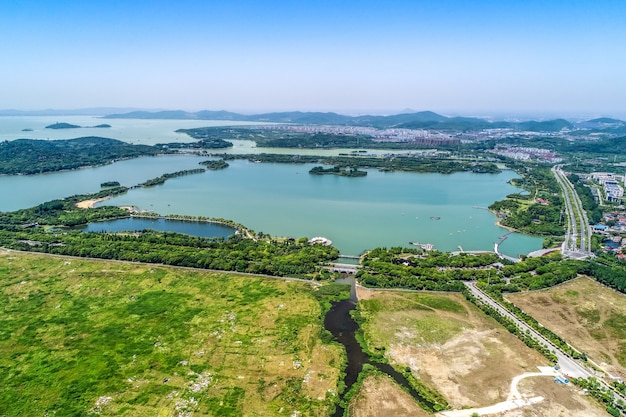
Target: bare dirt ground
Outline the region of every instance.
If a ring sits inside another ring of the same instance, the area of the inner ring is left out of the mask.
[[[369,299],[385,307],[367,319],[368,323],[364,327],[366,340],[374,346],[385,346],[387,359],[399,367],[410,367],[413,374],[440,392],[447,400],[453,410],[488,407],[511,399],[511,383],[515,377],[528,372],[539,372],[538,366],[550,366],[549,362],[537,352],[529,348],[489,317],[467,302],[458,294],[430,294],[431,297],[444,297],[463,307],[458,311],[446,311],[420,306],[420,293],[379,292],[360,290],[359,300]],[[512,410],[479,415],[492,415],[504,417],[525,416],[594,416],[606,415],[604,410],[583,396],[573,387],[558,384],[550,375],[522,379],[517,386],[520,400],[529,400],[539,396],[544,398],[536,403]],[[425,328],[444,338],[437,340],[423,336]],[[414,303],[415,309],[407,308],[406,299]],[[394,306],[402,307],[394,311]]]
[[[501,415],[501,417],[541,417],[545,416],[556,417],[570,417],[574,416],[589,417],[605,417],[608,415],[606,411],[592,399],[581,394],[577,387],[567,384],[559,384],[549,379],[537,378],[527,378],[520,381],[518,388],[523,396],[540,396],[544,398],[544,401],[533,404],[518,410],[510,411]]]
[[[592,360],[612,375],[626,378],[626,344],[624,330],[626,326],[626,300],[625,296],[588,278],[580,278],[546,290],[506,295],[506,298],[531,315],[576,348],[584,352]]]
[[[86,200],[76,203],[75,206],[79,208],[94,208],[97,203],[108,200],[111,197],[104,197],[102,198]]]
[[[422,409],[413,399],[409,394],[404,391],[393,381],[386,377],[377,375],[368,377],[364,381],[361,389],[349,406],[348,413],[349,417],[377,417],[381,416],[390,417],[403,417],[407,416],[418,417],[427,417],[432,415]]]

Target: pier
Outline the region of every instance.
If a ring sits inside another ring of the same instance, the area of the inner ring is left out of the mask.
[[[522,260],[521,259],[508,256],[500,253],[499,250],[499,245],[504,241],[505,241],[510,234],[514,233],[514,231],[509,231],[511,232],[506,233],[500,237],[498,242],[494,244],[494,251],[501,259],[505,259],[509,260],[513,262],[519,262]]]

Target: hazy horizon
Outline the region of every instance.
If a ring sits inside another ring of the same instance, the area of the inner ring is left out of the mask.
[[[100,117],[115,114],[121,114],[139,111],[151,112],[172,111],[182,111],[192,113],[205,110],[212,111],[224,111],[253,116],[260,114],[280,112],[307,112],[298,109],[263,110],[251,111],[235,111],[228,109],[196,109],[166,108],[140,108],[118,107],[93,107],[89,108],[63,109],[0,109],[0,117],[41,116],[91,116]],[[589,120],[603,117],[614,118],[626,121],[626,113],[622,114],[592,113],[588,112],[568,113],[536,112],[488,112],[475,113],[469,112],[434,112],[447,117],[461,117],[478,118],[493,121],[525,121],[534,120],[539,121],[559,119],[565,119],[572,122]],[[368,111],[348,111],[344,112],[329,110],[312,110],[312,112],[333,113],[349,116],[386,116],[409,113],[432,111],[428,109],[401,109],[396,111],[390,110],[374,110]]]
[[[592,2],[559,0],[550,2],[531,1],[495,2],[491,0],[422,2],[400,0],[382,5],[372,1],[319,2],[185,1],[88,2],[35,0],[0,4],[0,48],[4,65],[0,67],[0,109],[75,109],[101,107],[149,109],[224,110],[247,114],[280,111],[330,111],[342,114],[393,114],[428,110],[446,115],[543,118],[626,117],[626,85],[623,81],[626,59],[626,2],[615,0]]]

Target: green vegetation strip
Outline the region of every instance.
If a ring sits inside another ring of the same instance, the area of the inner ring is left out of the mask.
[[[233,274],[199,272],[132,264],[81,260],[1,251],[0,261],[0,416],[49,415],[77,416],[94,415],[122,415],[145,416],[187,414],[225,416],[286,414],[327,415],[332,412],[342,360],[339,347],[322,343],[321,304],[316,300],[345,296],[345,289],[333,287],[318,294],[307,283],[244,277]]]
[[[167,173],[156,178],[147,181],[138,185],[141,187],[151,187],[164,184],[168,179],[174,178],[187,175],[197,174],[205,172],[205,169],[199,168],[198,169],[186,170],[179,171],[172,173]]]
[[[453,158],[423,157],[416,157],[404,155],[398,155],[390,157],[356,156],[343,156],[333,157],[329,156],[301,155],[269,154],[212,154],[212,156],[228,160],[247,159],[255,162],[272,163],[287,163],[298,164],[311,163],[329,165],[341,168],[374,168],[383,171],[397,171],[423,173],[433,173],[450,174],[456,172],[497,173],[502,172],[494,162],[471,162]]]

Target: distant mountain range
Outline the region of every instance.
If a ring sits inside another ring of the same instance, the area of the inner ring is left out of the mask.
[[[562,118],[543,121],[524,121],[520,122],[502,121],[492,121],[481,118],[469,117],[448,117],[431,111],[409,112],[387,116],[373,115],[349,116],[331,112],[278,112],[254,114],[250,115],[226,111],[207,111],[189,112],[181,110],[156,110],[150,111],[122,108],[89,108],[91,109],[26,111],[18,110],[0,110],[0,116],[14,116],[85,115],[100,116],[107,119],[163,119],[186,120],[213,120],[282,123],[322,125],[365,126],[380,128],[397,128],[466,131],[494,128],[511,128],[522,131],[557,132],[564,128],[578,128],[594,130],[626,130],[626,121],[605,117],[582,121],[571,122]]]
[[[225,111],[212,111],[186,112],[181,110],[152,112],[144,111],[137,111],[106,115],[105,119],[165,119],[188,120],[221,120],[322,125],[367,126],[382,128],[432,129],[437,130],[476,130],[492,128],[512,128],[523,131],[552,132],[579,127],[594,129],[601,129],[625,126],[626,122],[617,119],[603,118],[595,119],[583,122],[572,123],[564,119],[557,119],[545,121],[535,121],[513,122],[500,121],[494,122],[479,118],[463,117],[448,117],[430,111],[426,111],[385,116],[368,115],[358,116],[350,116],[329,112],[279,112],[248,115]]]

